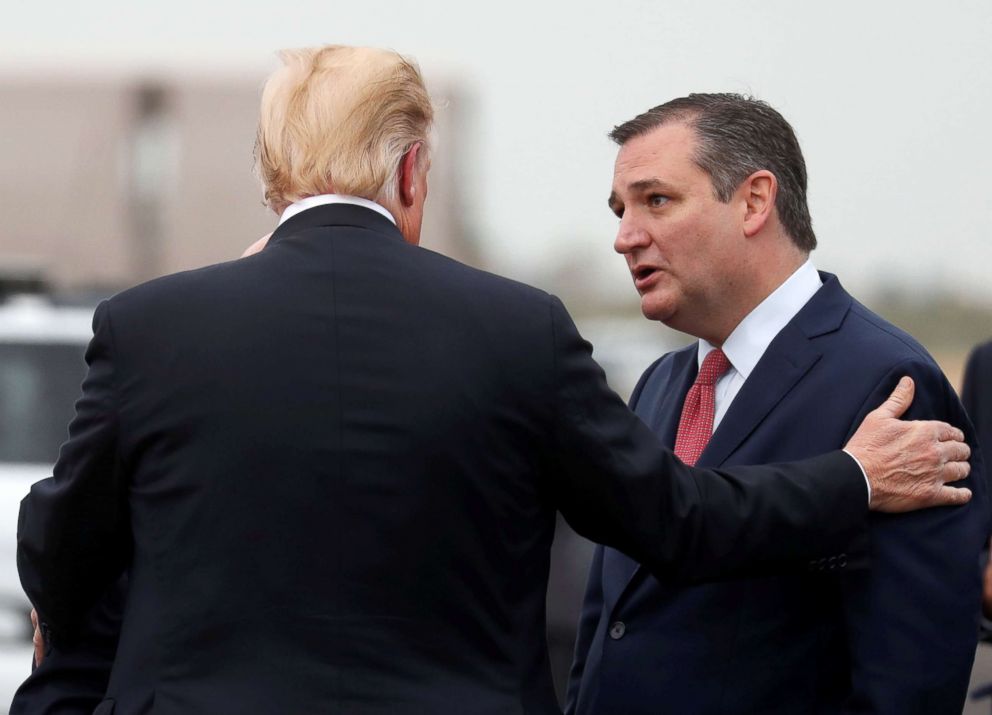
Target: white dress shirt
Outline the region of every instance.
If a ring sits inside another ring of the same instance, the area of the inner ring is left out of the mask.
[[[819,275],[811,261],[807,261],[747,315],[737,326],[723,344],[722,348],[732,367],[715,383],[715,411],[713,428],[714,432],[736,396],[774,338],[796,315],[822,285]],[[698,349],[698,363],[700,367],[707,354],[716,347],[700,338]]]
[[[373,210],[387,218],[395,225],[396,221],[392,215],[386,208],[375,202],[364,198],[354,196],[337,194],[323,194],[304,198],[289,205],[282,214],[279,221],[280,225],[297,214],[308,209],[323,205],[334,204],[348,204],[361,206]]]
[[[732,366],[715,384],[715,408],[713,428],[714,433],[736,396],[774,338],[795,316],[821,287],[823,283],[811,261],[807,260],[803,265],[746,316],[737,326],[723,344],[722,349]],[[697,353],[698,364],[700,368],[707,354],[716,347],[700,338]],[[863,467],[854,455],[847,452],[858,464],[865,478],[870,504],[871,486]]]

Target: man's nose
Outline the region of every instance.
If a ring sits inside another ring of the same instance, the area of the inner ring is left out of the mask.
[[[650,238],[646,230],[641,227],[631,218],[630,219],[626,213],[620,222],[620,224],[614,244],[614,249],[617,253],[624,254],[629,253],[635,249],[644,247],[650,243]]]

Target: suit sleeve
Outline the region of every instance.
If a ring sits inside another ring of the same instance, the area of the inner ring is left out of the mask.
[[[800,462],[780,465],[704,470],[687,467],[672,454],[608,387],[603,374],[561,303],[553,298],[551,305],[554,342],[552,380],[554,429],[550,453],[550,489],[559,508],[574,530],[591,540],[617,548],[648,567],[659,577],[673,583],[691,583],[714,579],[805,569],[812,558],[842,553],[862,536],[866,527],[867,495],[863,475],[853,459],[839,451]]]
[[[118,461],[118,404],[114,386],[113,341],[109,303],[103,302],[94,314],[94,335],[86,353],[88,369],[66,443],[62,447],[52,477],[37,482],[21,503],[18,525],[17,562],[21,583],[55,643],[71,638],[97,600],[120,577],[130,558],[131,539],[127,506],[126,482]]]
[[[596,545],[589,568],[585,593],[577,629],[575,649],[566,692],[565,715],[573,715],[576,710],[581,689],[583,677],[590,650],[601,619],[604,599],[603,592],[603,568],[604,546]],[[666,358],[667,354],[660,357],[645,370],[640,377],[631,394],[629,405],[631,410],[635,409],[646,385],[660,363]]]
[[[10,715],[90,715],[104,698],[118,642],[128,579],[122,578],[97,604],[87,615],[83,627],[74,642],[51,647],[41,665],[36,668],[16,692],[10,707]]]
[[[883,402],[902,375],[909,374],[917,384],[915,397],[906,419],[941,419],[962,428],[973,451],[970,477],[962,484],[973,490],[973,500],[966,506],[929,509],[905,514],[873,514],[870,518],[870,569],[845,574],[841,583],[847,640],[850,651],[852,696],[845,706],[844,713],[959,715],[963,707],[977,641],[980,593],[979,553],[987,533],[988,503],[981,455],[975,444],[974,432],[952,389],[936,366],[920,360],[901,364],[891,371],[867,400],[855,427],[866,412]]]

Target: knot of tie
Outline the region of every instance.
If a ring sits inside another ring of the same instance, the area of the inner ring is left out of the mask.
[[[695,383],[703,385],[714,385],[716,381],[728,371],[731,365],[728,359],[722,350],[718,349],[714,349],[706,355],[700,368]]]
[[[703,453],[712,435],[716,408],[715,401],[715,382],[732,366],[722,350],[714,349],[706,355],[700,368],[695,381],[686,395],[676,437],[675,454],[687,464],[694,465]]]

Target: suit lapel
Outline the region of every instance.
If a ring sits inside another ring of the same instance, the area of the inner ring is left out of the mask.
[[[821,272],[822,287],[773,340],[738,393],[697,463],[699,467],[713,468],[721,466],[790,391],[794,389],[820,358],[822,353],[815,348],[813,339],[838,329],[849,311],[852,299],[844,290],[835,276]],[[697,350],[686,350],[679,354],[668,382],[659,379],[650,391],[645,388],[634,410],[646,420],[666,446],[673,447],[685,396],[697,373]],[[627,580],[618,602],[641,582],[648,572],[633,560],[624,556],[622,575]],[[650,405],[653,398],[658,408]]]
[[[672,365],[667,377],[661,376],[657,379],[653,378],[641,393],[637,403],[633,407],[635,413],[647,424],[666,447],[674,448],[678,425],[685,397],[695,379],[698,369],[697,349],[694,344],[691,348],[682,350],[673,356]]]
[[[740,390],[700,458],[698,467],[716,467],[722,465],[761,423],[776,406],[802,379],[820,358],[822,353],[815,347],[814,339],[838,329],[849,311],[852,300],[834,275],[820,272],[822,286],[799,312],[774,338]]]
[[[774,339],[741,388],[698,461],[698,467],[713,467],[721,465],[733,452],[758,426],[775,407],[799,382],[820,358],[821,354],[811,346],[809,341],[793,320]]]

